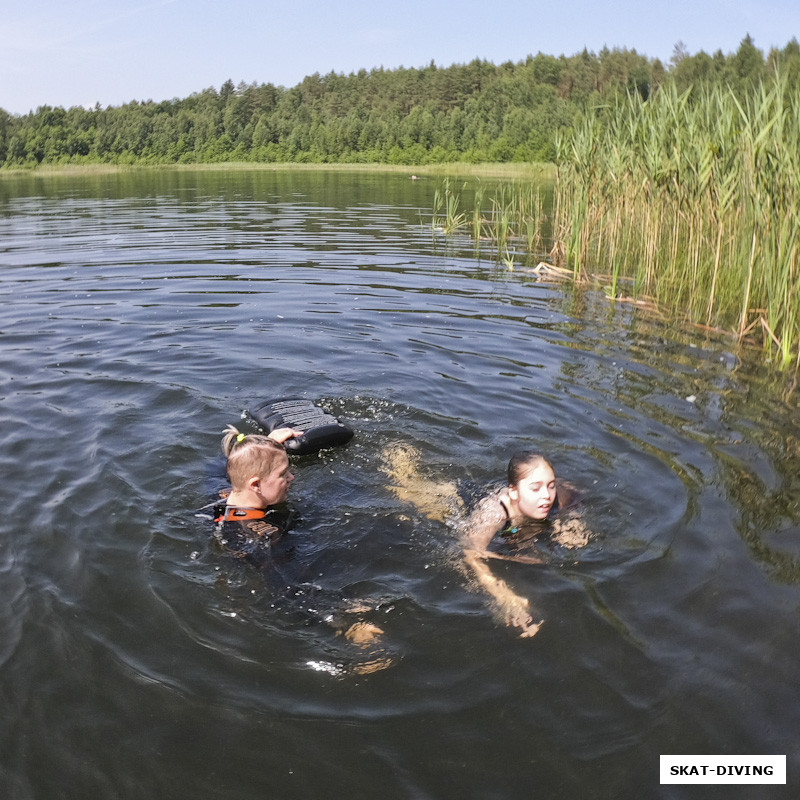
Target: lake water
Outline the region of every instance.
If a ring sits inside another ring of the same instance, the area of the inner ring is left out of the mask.
[[[610,302],[601,293],[540,282],[520,264],[511,272],[463,240],[445,240],[429,227],[436,180],[381,172],[167,172],[0,180],[0,261],[4,506],[0,551],[0,796],[9,800],[64,798],[424,798],[439,799],[796,797],[800,780],[800,428],[797,397],[775,390],[758,354],[739,358],[730,341]],[[536,637],[522,640],[495,618],[486,597],[464,576],[451,530],[401,502],[386,485],[381,451],[394,443],[417,447],[425,475],[473,489],[501,479],[512,450],[531,445],[549,454],[557,472],[584,489],[582,514],[594,537],[585,549],[569,551],[541,541],[542,565],[495,562],[491,565],[546,621]],[[317,400],[355,428],[350,445],[294,460],[292,551],[279,573],[288,589],[213,547],[203,507],[211,497],[222,429],[256,401],[289,394]],[[787,786],[659,786],[659,754],[679,754],[787,754]],[[365,620],[385,631],[376,642],[360,645],[341,635],[345,619]]]

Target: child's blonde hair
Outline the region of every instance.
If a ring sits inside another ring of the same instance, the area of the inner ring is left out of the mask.
[[[262,477],[271,473],[275,467],[280,454],[285,454],[284,448],[279,444],[266,436],[258,434],[248,434],[241,432],[234,426],[228,425],[225,430],[222,442],[222,450],[227,459],[227,471],[229,480],[233,489],[238,490],[244,488],[247,481],[254,476]]]

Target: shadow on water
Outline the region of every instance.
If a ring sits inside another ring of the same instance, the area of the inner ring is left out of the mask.
[[[726,341],[609,303],[601,294],[542,283],[522,269],[511,273],[433,236],[425,218],[435,186],[396,175],[180,172],[0,182],[3,447],[6,513],[0,541],[0,760],[0,790],[16,799],[69,796],[287,798],[336,793],[393,798],[694,797],[691,792],[657,783],[661,753],[787,753],[790,775],[797,770],[798,458],[797,400],[774,390],[758,368]],[[580,513],[593,535],[587,547],[572,551],[537,539],[543,565],[499,562],[491,567],[546,620],[536,638],[521,640],[495,618],[487,599],[468,579],[450,526],[424,518],[388,488],[382,454],[388,444],[413,444],[430,481],[454,481],[471,494],[501,479],[512,450],[534,445],[584,491]],[[318,399],[357,431],[348,446],[295,460],[292,505],[298,516],[281,562],[261,573],[214,547],[206,506],[223,428],[255,401],[282,394]],[[789,797],[789,787],[728,788],[726,796]],[[346,637],[354,620],[384,632],[370,643]]]

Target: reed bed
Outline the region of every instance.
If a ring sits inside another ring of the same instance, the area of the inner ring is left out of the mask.
[[[741,338],[760,337],[772,360],[782,368],[800,366],[800,90],[779,75],[743,100],[721,87],[679,93],[673,85],[665,85],[646,102],[636,93],[587,117],[575,129],[559,138],[552,215],[545,215],[539,187],[521,182],[498,186],[485,213],[483,192],[476,192],[473,213],[461,210],[461,198],[447,183],[438,200],[440,226],[448,233],[467,226],[476,241],[490,241],[499,260],[511,266],[514,253],[535,255],[552,241],[549,256],[554,265],[568,268],[575,279],[603,277],[609,297],[619,297],[619,287],[624,284],[628,295],[653,302],[661,309],[700,324],[729,331]]]
[[[722,88],[679,94],[673,86],[663,87],[649,102],[635,95],[589,119],[559,142],[554,215],[555,240],[563,245],[565,263],[578,278],[590,271],[606,272],[613,283],[620,278],[632,279],[636,295],[648,295],[662,308],[685,314],[692,321],[734,331],[740,338],[757,332],[782,368],[800,364],[800,291],[798,284],[800,213],[800,92],[779,76],[771,83],[760,87],[744,101]]]

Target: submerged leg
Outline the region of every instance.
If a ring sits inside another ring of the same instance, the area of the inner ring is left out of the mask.
[[[411,505],[420,513],[429,519],[442,522],[463,509],[463,503],[458,494],[456,484],[451,481],[436,482],[420,473],[419,468],[420,454],[413,446],[406,444],[395,444],[385,447],[382,454],[384,464],[382,468],[390,482],[387,487],[398,499]]]

